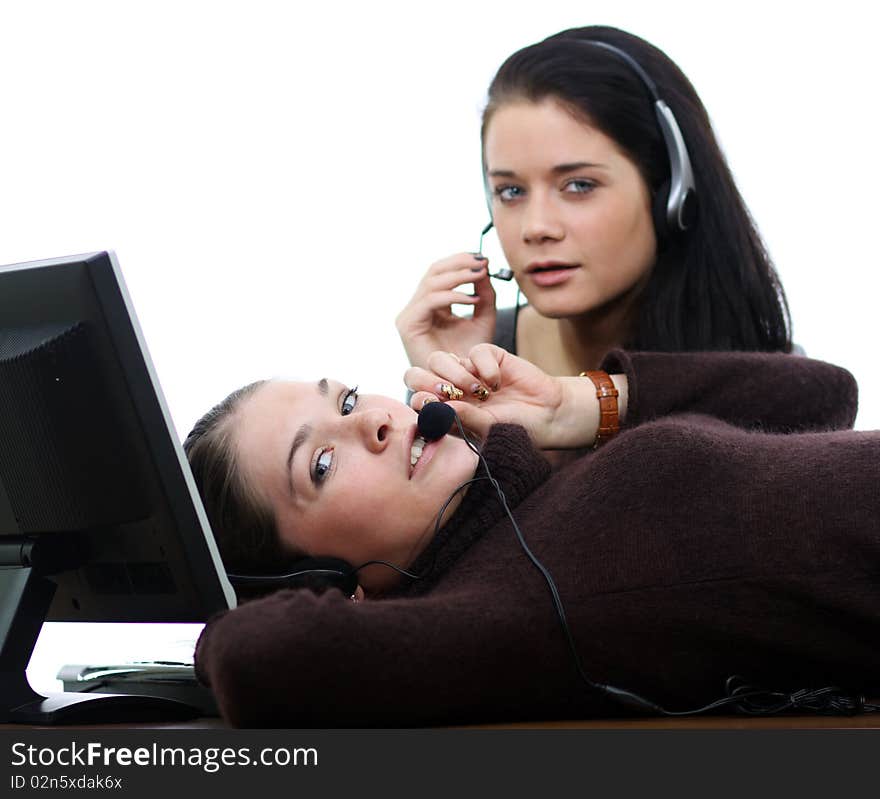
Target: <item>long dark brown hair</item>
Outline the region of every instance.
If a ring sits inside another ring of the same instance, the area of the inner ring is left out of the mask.
[[[267,381],[258,381],[236,390],[205,414],[196,424],[182,445],[188,459],[225,567],[228,572],[236,574],[256,574],[277,573],[297,556],[282,547],[275,519],[270,507],[244,480],[239,467],[233,434],[234,417],[241,404]]]

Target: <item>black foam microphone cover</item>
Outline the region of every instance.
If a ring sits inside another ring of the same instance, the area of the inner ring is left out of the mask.
[[[448,433],[454,422],[456,414],[453,408],[439,401],[426,404],[420,411],[417,423],[419,434],[427,441],[435,440],[441,438]]]

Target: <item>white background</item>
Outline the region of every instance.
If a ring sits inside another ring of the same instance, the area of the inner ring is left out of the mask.
[[[847,366],[861,383],[860,428],[880,428],[880,380],[873,351],[877,312],[878,120],[872,21],[865,3],[650,2],[540,2],[348,3],[242,2],[29,1],[0,3],[0,264],[106,249],[116,250],[180,436],[211,405],[242,384],[264,376],[335,377],[370,391],[402,396],[405,359],[392,322],[427,265],[450,252],[475,249],[486,218],[480,175],[479,118],[488,81],[509,52],[565,28],[596,23],[621,26],[658,44],[686,71],[706,104],[734,173],[780,272],[792,309],[795,339],[809,355]],[[188,655],[197,626],[46,625],[28,674],[36,688],[54,688],[53,676],[60,664]],[[500,266],[494,241],[486,250]]]

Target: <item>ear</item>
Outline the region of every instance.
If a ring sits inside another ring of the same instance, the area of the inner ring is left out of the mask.
[[[352,602],[360,602],[365,600],[365,594],[363,589],[359,584],[350,598]]]

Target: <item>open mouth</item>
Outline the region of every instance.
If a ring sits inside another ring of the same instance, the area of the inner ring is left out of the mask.
[[[416,435],[411,446],[410,459],[410,476],[414,470],[417,463],[421,457],[427,442],[425,440],[422,436]]]

